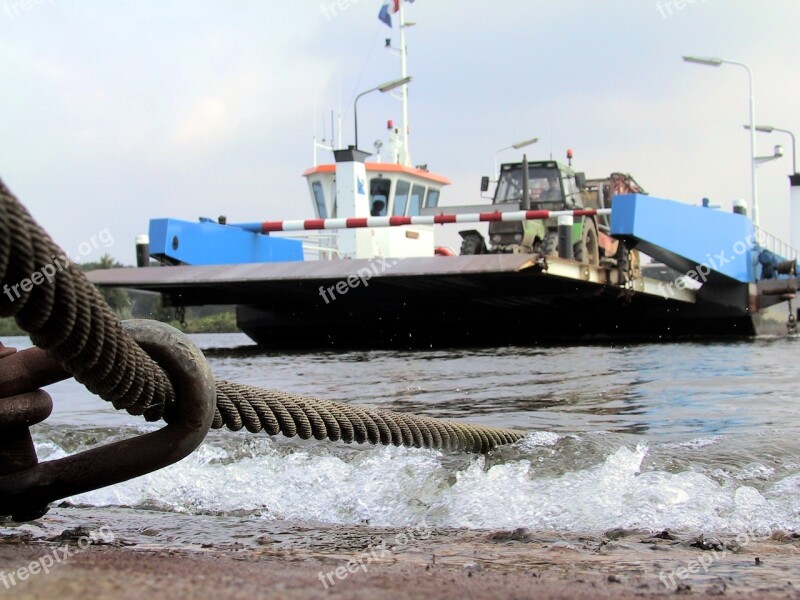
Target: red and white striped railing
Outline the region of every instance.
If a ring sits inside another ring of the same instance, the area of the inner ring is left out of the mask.
[[[395,227],[413,225],[427,225],[457,223],[510,222],[556,218],[562,216],[588,216],[610,214],[612,209],[581,209],[558,211],[536,210],[505,212],[500,211],[479,213],[427,215],[423,216],[406,216],[296,220],[276,221],[266,221],[262,223],[250,223],[234,224],[233,226],[252,231],[264,233],[286,231],[322,230],[383,227]]]

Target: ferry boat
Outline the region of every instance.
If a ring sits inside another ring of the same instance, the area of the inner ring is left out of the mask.
[[[368,162],[369,154],[354,146],[334,150],[334,163],[317,165],[315,140],[314,166],[305,171],[313,215],[312,219],[229,224],[225,220],[189,222],[173,219],[152,219],[147,246],[140,244],[141,263],[155,257],[164,266],[91,272],[90,279],[100,286],[133,288],[161,293],[167,305],[235,304],[238,326],[260,345],[271,348],[488,346],[501,344],[578,343],[601,340],[668,340],[692,338],[794,334],[800,313],[795,306],[800,238],[800,174],[791,178],[791,245],[757,228],[740,207],[728,212],[649,196],[622,175],[593,180],[557,161],[511,162],[500,169],[492,206],[444,206],[441,201],[449,179],[409,164],[404,15],[400,1],[402,122],[394,134],[390,162]],[[434,227],[490,222],[489,240],[476,238],[477,231],[465,229],[461,256],[435,245]],[[281,230],[297,237],[304,232],[337,232],[324,243],[277,236]],[[659,261],[659,265],[644,265],[644,255]]]

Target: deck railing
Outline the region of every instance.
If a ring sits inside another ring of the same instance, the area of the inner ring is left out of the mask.
[[[798,260],[800,257],[800,251],[794,247],[789,243],[761,228],[756,228],[757,237],[757,241],[761,247],[765,248],[774,254],[788,260]]]
[[[338,247],[338,232],[334,230],[329,230],[325,231],[283,232],[275,232],[270,235],[274,236],[290,238],[302,241],[305,260],[328,260],[337,259],[341,256]]]

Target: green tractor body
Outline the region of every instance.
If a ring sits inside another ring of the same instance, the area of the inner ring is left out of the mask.
[[[582,173],[575,173],[571,167],[559,162],[550,160],[530,162],[508,163],[502,164],[492,204],[505,207],[513,206],[513,210],[544,210],[553,211],[574,210],[584,208],[584,197],[582,193],[585,179]],[[478,232],[473,230],[460,233],[464,239],[461,254],[494,253],[539,253],[552,256],[557,254],[557,238],[558,224],[556,218],[513,222],[490,222],[488,232],[488,246]],[[599,264],[598,227],[593,217],[575,217],[572,225],[573,257],[578,261]],[[527,178],[524,172],[527,164]]]

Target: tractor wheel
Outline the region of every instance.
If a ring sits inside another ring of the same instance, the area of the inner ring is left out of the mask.
[[[540,245],[540,253],[545,256],[558,256],[558,233],[554,231],[546,234],[544,239]]]
[[[597,229],[592,219],[586,218],[584,222],[582,239],[574,245],[573,249],[574,255],[574,259],[579,262],[585,262],[591,265],[599,266],[599,249]]]

